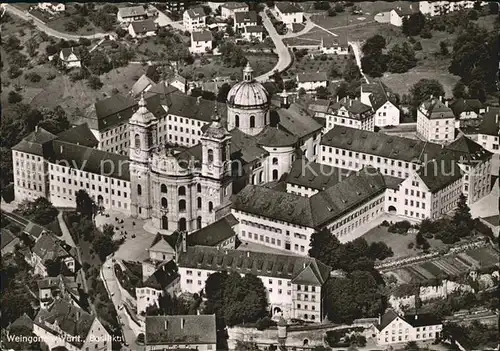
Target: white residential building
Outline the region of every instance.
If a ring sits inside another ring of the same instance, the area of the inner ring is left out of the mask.
[[[337,125],[347,126],[353,128],[371,131],[374,131],[374,115],[372,107],[363,103],[357,99],[352,99],[346,96],[345,98],[338,100],[330,105],[327,111],[324,115],[326,118],[326,125],[323,132],[326,133]]]
[[[361,102],[366,105],[371,106],[374,111],[374,123],[376,127],[392,126],[396,126],[400,124],[400,114],[401,112],[397,105],[396,95],[383,83],[379,81],[369,84],[361,84]]]
[[[233,27],[234,31],[238,33],[242,33],[245,32],[245,28],[249,26],[253,27],[257,26],[257,13],[254,11],[243,12],[239,11],[241,12],[236,12],[234,15],[234,22]]]
[[[500,121],[499,123],[500,109],[498,108],[493,108],[487,107],[486,112],[482,115],[480,123],[477,127],[472,127],[464,128],[463,131],[465,134],[474,140],[484,148],[489,151],[500,155],[500,140]]]
[[[307,73],[303,72],[297,74],[296,78],[297,82],[297,89],[303,88],[307,92],[313,92],[319,87],[328,87],[328,78],[326,72],[317,72]]]
[[[431,98],[421,103],[417,110],[417,132],[418,136],[425,140],[445,144],[455,140],[455,116],[452,110],[448,106],[448,102],[443,103],[441,100],[431,96]]]
[[[74,48],[70,48],[63,48],[61,51],[59,56],[61,61],[65,66],[66,68],[81,67],[81,61],[77,54],[74,52]]]
[[[339,37],[329,37],[321,39],[320,51],[324,54],[331,55],[349,55],[349,45],[344,35]]]
[[[190,32],[203,30],[206,26],[206,15],[202,7],[196,7],[189,9],[185,10],[183,14],[183,25],[186,31]]]
[[[206,280],[211,274],[219,271],[236,272],[243,274],[252,273],[261,279],[264,286],[268,292],[269,307],[273,316],[282,313],[285,319],[293,318],[320,323],[324,318],[323,302],[323,286],[330,274],[331,267],[327,266],[316,259],[303,256],[245,251],[228,249],[224,250],[203,246],[192,246],[179,253],[178,263],[180,278],[181,292],[198,293],[204,289]]]
[[[117,17],[117,21],[122,24],[126,25],[131,22],[144,20],[147,19],[147,15],[146,11],[143,6],[132,6],[134,7],[129,7],[121,8],[118,10]]]
[[[432,341],[439,337],[443,327],[442,322],[433,316],[428,314],[408,314],[404,316],[400,316],[394,310],[388,310],[384,315],[380,317],[376,329],[378,333],[376,341],[378,345],[389,345],[406,343],[412,341],[420,342],[421,341]]]
[[[232,17],[234,18],[236,12],[248,12],[249,10],[249,5],[243,2],[226,2],[221,4],[221,17],[225,19]]]
[[[395,26],[400,27],[403,25],[403,19],[405,18],[407,19],[414,13],[418,10],[413,8],[413,4],[411,4],[407,5],[399,6],[391,10],[389,14],[390,16],[390,23]]]
[[[475,1],[419,1],[419,8],[420,12],[431,17],[444,14],[451,12],[458,11],[462,9],[472,9],[474,5]]]
[[[285,23],[289,28],[293,24],[304,23],[304,14],[303,10],[296,5],[288,2],[275,2],[275,9],[278,19]]]
[[[256,40],[260,42],[261,41],[263,40],[264,30],[263,26],[257,25],[255,26],[247,26],[246,25],[245,30],[242,34],[243,37],[248,41],[252,41]]]
[[[129,34],[130,34],[132,38],[140,38],[154,36],[156,35],[157,26],[153,19],[147,19],[147,20],[131,22],[128,27]]]
[[[213,46],[213,40],[211,31],[193,31],[191,34],[191,43],[190,52],[194,54],[207,54],[212,50]]]
[[[477,120],[480,115],[485,113],[486,110],[482,103],[477,99],[457,99],[449,104],[449,106],[453,112],[457,120],[456,125],[457,128],[466,126],[471,124],[475,125]]]

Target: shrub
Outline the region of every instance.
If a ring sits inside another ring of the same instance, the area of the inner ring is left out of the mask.
[[[386,220],[384,220],[381,224],[381,226],[385,227],[389,227],[390,225],[390,223]]]
[[[407,233],[408,230],[412,227],[410,222],[406,220],[404,220],[395,223],[389,226],[388,231],[392,233],[396,233],[401,234]]]
[[[413,44],[413,49],[416,51],[420,51],[422,50],[422,46],[420,41],[418,41]]]
[[[407,247],[409,248],[407,249],[413,249],[415,244],[412,242],[410,242]]]
[[[4,187],[3,188],[1,193],[3,200],[7,203],[9,203],[13,201],[15,197],[14,190],[14,184],[10,184]]]
[[[18,103],[18,102],[22,101],[23,97],[18,93],[14,91],[10,91],[8,95],[8,102],[12,104]]]
[[[25,78],[30,81],[33,82],[39,82],[41,80],[41,76],[34,72],[30,72],[26,74],[25,73]]]
[[[256,328],[261,331],[267,329],[272,326],[275,326],[276,324],[277,323],[272,320],[268,316],[264,316],[266,317],[261,318],[256,321]]]
[[[53,80],[56,76],[57,75],[53,73],[49,73],[47,76],[47,80]]]

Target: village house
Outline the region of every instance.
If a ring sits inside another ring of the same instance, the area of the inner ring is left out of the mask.
[[[81,61],[78,55],[74,52],[74,48],[70,48],[63,48],[61,51],[59,56],[61,61],[64,65],[66,68],[81,67]]]
[[[304,11],[296,5],[288,2],[275,2],[275,9],[278,19],[282,21],[287,27],[291,28],[293,24],[304,23]]]
[[[141,95],[142,93],[146,92],[150,89],[155,85],[155,82],[145,74],[143,74],[134,84],[131,89],[130,93],[133,97],[137,97]]]
[[[257,25],[255,26],[246,26],[242,35],[246,40],[251,41],[255,40],[259,41],[263,41],[264,30],[263,26]]]
[[[403,19],[408,19],[410,16],[418,11],[417,9],[414,9],[412,4],[404,4],[406,5],[399,6],[395,8],[390,11],[390,23],[395,26],[400,27],[403,25]]]
[[[376,127],[392,126],[396,126],[400,124],[400,116],[401,112],[397,105],[397,100],[395,94],[380,80],[374,83],[366,84],[361,84],[361,102],[366,105],[371,106],[374,111],[375,122],[374,122]]]
[[[330,55],[334,54],[339,55],[349,55],[349,44],[344,36],[334,37],[322,38],[321,41],[320,50],[323,54]]]
[[[257,26],[257,13],[254,11],[250,11],[248,12],[236,12],[234,16],[234,21],[233,28],[236,33],[243,32],[245,32],[245,28],[248,26]]]
[[[19,238],[16,236],[9,230],[5,228],[1,228],[1,241],[0,239],[1,245],[1,253],[2,257],[7,254],[9,253],[13,253],[15,249],[16,245],[18,245],[20,242]]]
[[[193,31],[191,34],[191,43],[190,52],[193,54],[205,54],[211,51],[213,47],[213,40],[211,31]]]
[[[157,26],[153,19],[145,19],[147,20],[139,21],[135,21],[130,23],[128,27],[128,31],[132,38],[140,38],[154,36],[156,35]]]
[[[314,72],[306,73],[307,72],[298,73],[296,77],[297,83],[297,89],[303,89],[307,92],[314,92],[317,88],[322,87],[327,87],[328,83],[328,77],[326,72],[321,72]]]
[[[248,12],[249,10],[249,5],[243,2],[227,2],[225,3],[224,3],[220,6],[221,10],[221,17],[225,19],[227,19],[231,17],[235,18],[235,13],[240,12]]]
[[[493,153],[500,154],[499,140],[500,138],[500,108],[496,107],[487,107],[485,113],[481,117],[478,126],[471,126],[461,129],[463,133],[470,137],[487,150]]]
[[[377,338],[376,340],[378,345],[390,345],[400,343],[406,343],[412,341],[432,341],[439,337],[443,327],[442,322],[435,317],[429,314],[407,314],[403,316],[399,315],[393,310],[389,309],[383,316],[379,317],[379,320],[376,326],[377,334]]]
[[[324,134],[337,125],[347,126],[353,128],[364,130],[373,131],[375,126],[374,119],[374,113],[372,107],[363,103],[359,100],[348,97],[341,99],[337,97],[337,101],[330,105],[325,115],[326,117],[326,126],[324,129]]]
[[[183,14],[183,25],[186,31],[191,33],[195,31],[200,31],[206,27],[206,19],[207,17],[202,7],[196,7],[185,10]]]
[[[118,10],[117,17],[117,21],[122,24],[127,24],[131,22],[144,20],[147,19],[147,15],[146,11],[143,6],[132,6],[134,7],[129,7],[121,8]]]
[[[74,305],[78,307],[80,306],[78,305],[80,298],[78,289],[79,285],[76,281],[75,277],[59,275],[56,277],[46,277],[37,281],[38,291],[38,298],[40,302],[40,308],[47,309],[57,298],[63,298]]]
[[[63,3],[55,3],[45,2],[43,3],[38,3],[37,7],[38,9],[46,11],[53,14],[65,12],[67,6]]]
[[[449,143],[455,139],[455,115],[448,105],[448,101],[442,102],[442,97],[436,98],[432,96],[430,98],[420,104],[417,110],[417,133],[419,137],[431,142],[444,143]]]
[[[66,244],[62,241],[58,241],[50,232],[42,235],[41,238],[37,240],[32,250],[32,256],[31,254],[30,264],[34,269],[34,273],[44,277],[48,276],[46,264],[48,260],[60,262],[62,267],[66,266],[66,267],[70,272],[74,273],[76,268],[76,261],[64,246]]]
[[[186,315],[152,316],[147,316],[145,322],[145,344],[146,350],[186,349],[204,351],[216,351],[216,321],[214,313],[213,315]]]
[[[457,120],[456,126],[457,128],[462,127],[468,124],[472,120],[476,120],[480,115],[485,113],[486,110],[482,103],[477,99],[457,99],[450,103],[449,106],[453,112]],[[473,121],[472,124],[476,124]]]

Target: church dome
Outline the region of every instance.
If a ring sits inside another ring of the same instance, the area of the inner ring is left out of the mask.
[[[263,86],[263,85],[253,79],[252,74],[253,70],[248,62],[247,65],[243,71],[243,81],[236,84],[231,88],[227,96],[227,101],[230,107],[245,108],[255,108],[267,106],[269,102],[269,94]]]

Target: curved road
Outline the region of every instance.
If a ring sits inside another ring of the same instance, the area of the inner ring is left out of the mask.
[[[101,39],[107,36],[114,36],[116,33],[98,33],[91,35],[76,35],[60,32],[49,27],[42,21],[34,16],[13,6],[8,4],[4,4],[3,6],[5,10],[27,21],[33,20],[34,25],[40,30],[44,32],[48,35],[61,39],[70,40],[79,40],[80,38],[93,39]]]
[[[265,9],[261,12],[262,20],[263,24],[272,40],[276,48],[275,52],[278,56],[278,61],[274,68],[270,71],[260,76],[256,77],[256,80],[260,82],[264,82],[269,80],[271,75],[273,75],[276,70],[280,72],[284,71],[292,62],[292,58],[290,53],[287,47],[283,42],[282,38],[279,36],[266,13],[265,14]]]

